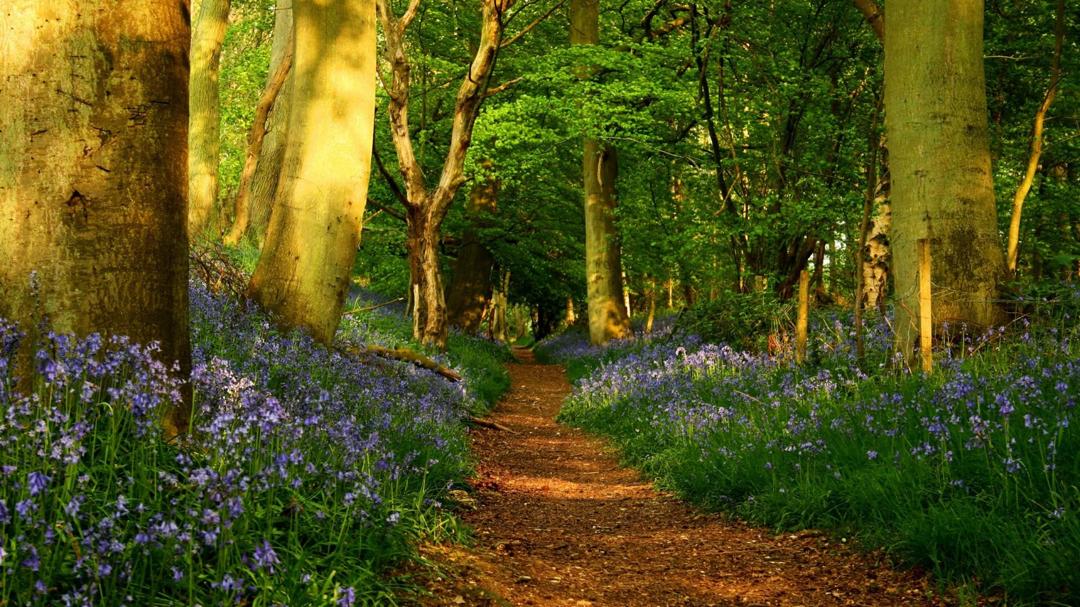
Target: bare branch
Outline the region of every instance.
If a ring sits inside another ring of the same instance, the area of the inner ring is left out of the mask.
[[[548,11],[533,21],[520,31],[509,38],[500,45],[500,48],[505,48],[516,42],[555,12],[565,4],[567,0],[560,0],[557,4],[553,5]]]
[[[516,77],[497,86],[488,88],[485,94],[485,98],[498,94],[512,87],[522,81],[522,77]]]
[[[406,11],[400,19],[398,23],[399,31],[403,33],[409,26],[416,16],[418,11],[421,0],[411,0],[409,5]]]
[[[385,166],[377,149],[373,141],[373,156],[379,172],[385,180],[395,196],[406,208],[410,207],[410,203],[407,197]]]

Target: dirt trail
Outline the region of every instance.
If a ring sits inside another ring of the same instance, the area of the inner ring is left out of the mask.
[[[601,440],[555,423],[554,418],[570,389],[561,367],[536,364],[528,351],[518,351],[519,363],[510,365],[512,388],[490,418],[514,432],[480,429],[474,433],[474,447],[479,464],[475,481],[477,508],[463,517],[475,531],[476,547],[428,547],[430,557],[449,566],[451,581],[435,585],[437,605],[525,605],[595,607],[750,605],[935,605],[938,600],[929,598],[927,581],[912,573],[892,570],[879,557],[858,553],[819,533],[777,535],[702,513],[654,489],[633,470],[620,468],[615,453]]]

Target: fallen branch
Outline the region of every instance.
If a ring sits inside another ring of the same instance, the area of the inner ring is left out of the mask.
[[[494,421],[473,417],[468,417],[467,422],[472,425],[506,432],[513,434],[517,434],[519,433]]]
[[[355,356],[361,355],[365,353],[385,358],[406,362],[430,370],[451,381],[456,382],[460,381],[464,378],[455,371],[440,364],[434,360],[420,353],[404,348],[393,349],[375,345],[367,345],[362,348],[351,347],[339,348],[339,351]]]
[[[371,311],[390,305],[406,301],[406,298],[398,298],[392,300],[366,307],[352,310],[347,312],[343,315],[347,317],[362,313]]]

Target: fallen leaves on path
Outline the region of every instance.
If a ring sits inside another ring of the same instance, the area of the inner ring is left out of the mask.
[[[528,605],[562,607],[761,606],[878,605],[882,606],[939,605],[931,583],[917,573],[890,568],[880,555],[860,553],[820,532],[776,534],[701,512],[655,489],[633,470],[619,467],[616,454],[602,440],[555,423],[554,418],[570,388],[560,367],[535,364],[528,352],[519,351],[520,364],[510,365],[512,387],[491,418],[515,433],[483,428],[473,432],[478,471],[474,481],[476,508],[462,512],[465,522],[475,530],[476,546],[425,546],[424,554],[444,568],[442,579],[429,583],[434,595],[426,605]]]

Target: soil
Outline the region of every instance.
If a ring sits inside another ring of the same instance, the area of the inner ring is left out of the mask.
[[[894,569],[881,554],[856,551],[838,538],[814,531],[780,535],[700,511],[654,488],[634,470],[620,467],[616,453],[602,440],[553,421],[570,387],[560,366],[536,364],[528,350],[517,350],[518,363],[509,365],[513,386],[489,419],[502,428],[476,428],[473,443],[478,465],[471,506],[462,516],[476,538],[473,546],[428,545],[424,555],[442,571],[427,582],[431,594],[423,605],[617,607],[766,605],[803,606],[832,605],[939,605],[944,603],[927,577],[916,572]]]

